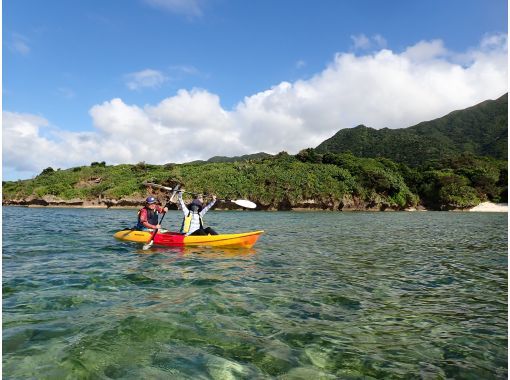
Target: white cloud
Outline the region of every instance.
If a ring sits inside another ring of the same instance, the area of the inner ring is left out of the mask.
[[[421,41],[415,45],[408,48],[406,50],[402,55],[412,61],[418,62],[422,61],[427,61],[433,59],[440,58],[447,55],[448,53],[447,49],[443,46],[443,41],[437,39],[430,41]]]
[[[203,0],[144,0],[147,4],[153,7],[174,13],[184,15],[190,17],[198,17],[202,16],[203,12]]]
[[[168,78],[160,72],[156,70],[146,69],[141,71],[133,73],[127,74],[125,77],[126,81],[126,85],[129,89],[134,90],[138,90],[142,88],[156,88],[161,86]]]
[[[366,49],[370,48],[370,39],[363,34],[359,34],[361,35],[352,35],[351,38],[353,40],[355,49]]]
[[[486,35],[482,40],[480,46],[483,50],[500,49],[505,47],[508,43],[508,38],[507,34],[495,34],[491,35]]]
[[[355,50],[369,50],[374,48],[377,49],[386,48],[387,42],[381,35],[377,34],[372,36],[373,37],[368,37],[364,34],[360,34],[358,35],[351,35],[351,39],[353,40],[354,46],[353,46]]]
[[[285,150],[293,154],[304,148],[315,146],[341,129],[363,124],[375,128],[402,128],[442,116],[454,110],[471,106],[487,99],[493,99],[507,92],[508,78],[506,36],[486,36],[479,47],[460,53],[448,51],[441,41],[421,41],[400,53],[385,49],[369,54],[359,56],[349,53],[338,53],[326,68],[309,79],[277,84],[266,90],[246,97],[231,110],[222,109],[219,96],[204,89],[182,90],[154,105],[131,105],[118,98],[93,106],[89,112],[96,131],[87,133],[64,132],[53,129],[47,138],[42,132],[48,122],[40,117],[4,112],[3,134],[4,167],[17,171],[30,170],[37,172],[49,166],[64,168],[103,160],[110,164],[145,161],[151,163],[182,162],[219,155],[231,156],[262,151],[273,153]]]
[[[2,117],[2,146],[3,166],[9,168],[14,168],[18,171],[37,171],[42,166],[48,166],[52,164],[53,160],[59,152],[58,144],[42,136],[41,129],[47,127],[49,123],[46,119],[35,115],[15,113],[4,111]],[[62,160],[66,157],[60,157]]]
[[[13,33],[11,37],[11,40],[8,46],[9,46],[10,50],[20,54],[23,55],[27,55],[29,54],[31,49],[30,50],[29,42],[28,38],[22,35],[17,33]]]
[[[377,34],[372,37],[374,41],[376,46],[380,48],[386,48],[387,44],[386,38],[385,40],[381,35]]]
[[[180,73],[188,75],[199,75],[200,71],[196,68],[194,66],[186,65],[173,65],[175,66],[171,66],[168,68],[174,72],[179,73]]]
[[[248,147],[240,145],[237,131],[233,124],[229,113],[221,108],[218,96],[203,90],[195,89],[191,91],[180,90],[176,96],[165,99],[155,106],[145,106],[143,109],[135,105],[127,105],[119,98],[93,107],[90,112],[97,130],[102,134],[105,141],[118,141],[120,147],[128,147],[122,154],[122,159],[116,158],[114,153],[104,160],[114,163],[129,162],[133,163],[141,161],[162,163],[169,162],[183,162],[210,157],[216,155],[238,154],[244,152]]]

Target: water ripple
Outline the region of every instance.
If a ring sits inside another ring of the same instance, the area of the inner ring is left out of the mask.
[[[507,214],[447,213],[208,213],[208,222],[218,231],[267,230],[257,245],[251,250],[153,248],[146,252],[132,245],[111,240],[112,232],[133,223],[134,211],[111,210],[27,209],[3,208],[3,374],[5,378],[130,378],[237,379],[270,378],[288,379],[471,378],[497,379],[507,377]],[[30,239],[13,223],[20,217],[27,223]],[[165,221],[178,225],[179,214],[170,212]],[[47,220],[60,220],[59,226],[48,225]]]

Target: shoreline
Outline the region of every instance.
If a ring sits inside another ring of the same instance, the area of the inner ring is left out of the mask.
[[[78,205],[74,204],[50,204],[46,205],[34,204],[23,205],[17,204],[2,204],[2,207],[15,207],[38,208],[66,208],[89,209],[118,209],[135,210],[140,209],[144,205],[110,205],[112,206],[93,204]],[[265,209],[267,210],[260,209],[255,211],[267,211],[271,212],[284,211],[307,212],[323,211],[334,212],[410,212],[441,211],[439,210],[431,210],[420,207],[418,208],[410,208],[402,210],[397,210],[388,208],[384,210],[364,209],[357,209],[351,208],[343,210],[335,210],[319,208],[310,208],[296,207],[289,210]],[[478,205],[469,209],[449,210],[455,212],[477,212],[500,213],[508,213],[508,203],[503,203],[483,202]],[[215,211],[245,211],[241,208],[234,209],[230,208],[216,208]],[[168,211],[178,210],[172,208]]]

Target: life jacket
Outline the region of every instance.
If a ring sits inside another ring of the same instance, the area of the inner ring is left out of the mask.
[[[147,210],[147,221],[149,224],[156,225],[160,222],[158,217],[159,213],[155,210],[150,209],[145,207],[144,207],[138,211],[138,222],[136,228],[139,229],[146,228],[140,220],[141,212],[144,208]]]
[[[184,217],[183,222],[181,228],[181,233],[183,233],[185,234],[189,232],[191,225],[191,224],[193,217],[193,212],[191,211],[189,211],[187,216]],[[203,228],[203,221],[201,216],[200,213],[197,213],[198,217],[199,217],[200,227],[202,230]]]

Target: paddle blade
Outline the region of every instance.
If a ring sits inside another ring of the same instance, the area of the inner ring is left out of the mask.
[[[169,202],[172,202],[173,200],[173,199],[178,191],[179,187],[180,189],[180,184],[177,184],[174,188],[170,198]]]
[[[142,247],[143,250],[149,250],[147,249],[151,248],[154,243],[154,238],[157,233],[158,233],[158,229],[156,229],[151,236],[151,238],[149,242]],[[165,213],[164,213],[162,218],[160,222],[160,224],[165,215]]]
[[[170,187],[164,186],[158,184],[147,182],[142,183],[147,186],[149,186],[162,189],[169,191],[175,190],[174,189]]]
[[[230,201],[240,206],[245,208],[254,209],[256,208],[256,204],[255,203],[248,200],[241,199],[239,200],[234,200]]]
[[[143,245],[142,249],[145,250],[147,250],[151,248],[154,242],[154,240],[152,240],[148,243]]]

